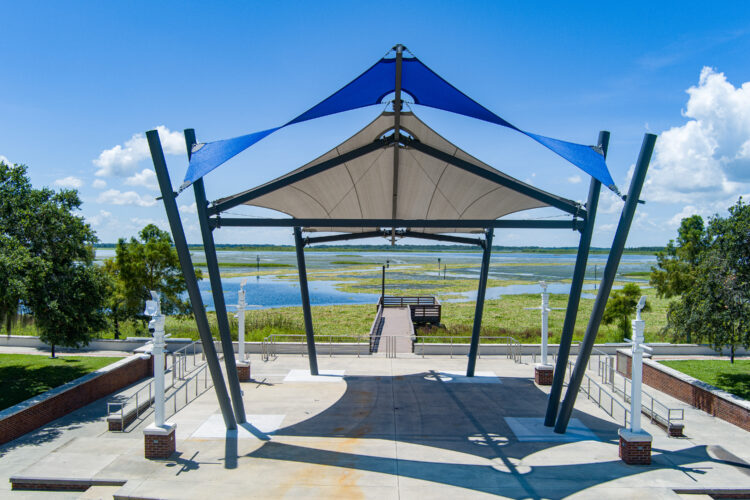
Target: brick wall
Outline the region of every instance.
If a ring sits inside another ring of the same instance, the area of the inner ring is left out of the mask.
[[[733,401],[734,397],[710,385],[679,373],[677,371],[653,361],[644,359],[643,370],[643,383],[656,389],[741,428],[750,432],[750,404],[747,408],[739,402]],[[629,352],[618,351],[616,364],[618,372],[631,379],[631,356]]]
[[[50,422],[150,375],[153,368],[150,356],[136,355],[99,370],[20,404],[0,412],[0,444],[6,443]]]

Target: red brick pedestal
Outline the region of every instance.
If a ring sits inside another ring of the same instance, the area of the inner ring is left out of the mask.
[[[250,381],[251,379],[250,362],[244,362],[238,361],[236,364],[237,368],[238,378],[240,382]]]
[[[553,366],[549,365],[537,364],[535,367],[535,384],[540,385],[547,386],[552,385],[553,379]]]
[[[177,425],[166,422],[164,426],[158,427],[152,424],[144,429],[145,458],[150,459],[165,459],[170,457],[176,451],[175,430]]]
[[[638,433],[634,433],[626,429],[621,428],[618,432],[620,437],[619,444],[619,456],[626,464],[633,465],[650,465],[651,461],[651,452],[652,436],[644,431]]]

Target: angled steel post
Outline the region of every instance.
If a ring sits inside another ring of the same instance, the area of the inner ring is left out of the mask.
[[[294,229],[295,244],[300,284],[301,299],[302,303],[307,345],[310,370],[311,375],[319,375],[318,368],[316,350],[309,295],[304,250],[304,243],[301,234],[301,228],[297,226]]]
[[[149,146],[174,242],[177,251],[191,304],[195,317],[207,363],[224,421],[227,429],[233,430],[237,428],[236,421],[232,411],[231,405],[210,330],[188,246],[186,240],[167,167],[157,130],[151,130],[146,133]]]
[[[217,257],[212,231],[209,226],[207,210],[208,204],[206,197],[203,179],[201,178],[193,182],[194,191],[204,250],[217,320],[227,376],[235,417],[238,423],[246,423],[246,418],[243,399],[238,377],[235,356],[227,314]],[[187,129],[184,131],[189,160],[193,146],[196,142],[194,129]]]
[[[569,296],[554,373],[554,377],[549,396],[544,425],[550,427],[554,426],[556,419],[576,321],[595,221],[601,186],[601,182],[592,177],[586,206],[588,214],[585,227],[581,233]],[[598,144],[602,149],[605,159],[607,153],[610,133],[606,131],[600,131]]]
[[[400,133],[400,115],[402,107],[401,93],[402,75],[402,53],[404,48],[400,43],[394,47],[396,54],[395,81],[395,93],[393,106],[394,116],[394,140],[395,138],[393,161],[393,167],[392,218],[396,220],[398,211],[398,192],[399,170],[399,153],[400,149],[399,145]],[[391,245],[395,245],[395,234],[396,228],[392,226],[391,233]]]
[[[656,140],[656,136],[652,134],[645,134],[638,160],[636,164],[632,180],[621,215],[613,242],[603,274],[600,286],[580,349],[554,429],[555,433],[565,433],[575,402],[597,335],[609,294],[611,290],[632,222]]]
[[[479,341],[487,281],[490,262],[492,243],[494,232],[494,228],[489,228],[486,233],[485,244],[482,260],[475,310],[474,319],[466,377],[473,377],[475,372],[476,358],[478,353]]]

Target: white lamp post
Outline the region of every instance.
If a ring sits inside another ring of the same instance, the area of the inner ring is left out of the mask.
[[[161,427],[165,424],[164,397],[164,359],[165,337],[165,318],[161,312],[159,294],[154,291],[150,291],[152,300],[147,300],[144,315],[151,317],[148,327],[153,337],[153,348],[152,353],[154,366],[155,412],[155,426]]]
[[[551,385],[553,367],[548,362],[548,319],[549,313],[552,309],[549,306],[549,294],[547,291],[548,284],[544,281],[540,281],[540,286],[542,291],[541,296],[541,304],[539,307],[525,308],[527,310],[541,310],[541,356],[540,363],[535,366],[535,380],[540,385]]]
[[[644,342],[645,321],[641,319],[641,311],[645,306],[646,300],[646,296],[642,296],[639,301],[636,307],[636,317],[632,322],[632,327],[633,337],[631,343],[632,362],[631,379],[631,424],[630,429],[633,433],[637,433],[641,432],[641,407],[642,385],[643,355],[644,350],[651,350]]]
[[[238,307],[236,316],[238,320],[238,355],[239,361],[244,362],[246,358],[245,355],[244,334],[245,326],[245,318],[244,316],[246,303],[245,302],[245,292],[244,288],[247,282],[247,278],[241,282],[238,294]]]
[[[629,429],[619,429],[620,438],[619,455],[624,462],[633,465],[640,465],[651,464],[651,450],[652,436],[641,428],[641,407],[642,385],[643,351],[651,349],[644,344],[644,335],[645,323],[641,317],[641,312],[646,303],[646,296],[642,296],[636,307],[636,317],[632,322],[633,339],[631,341],[632,362],[631,367],[631,419]]]
[[[159,458],[168,458],[175,450],[175,424],[165,421],[165,393],[164,372],[165,324],[165,318],[161,311],[158,292],[150,291],[152,300],[147,300],[144,315],[152,317],[149,323],[149,331],[153,336],[153,347],[152,354],[154,373],[154,400],[155,416],[154,423],[144,428],[145,448],[145,456],[150,459]]]
[[[247,283],[247,278],[241,282],[238,294],[237,312],[235,316],[238,320],[238,357],[236,362],[238,377],[241,382],[250,381],[250,363],[247,361],[245,351],[245,308],[247,307],[245,290],[244,288]]]

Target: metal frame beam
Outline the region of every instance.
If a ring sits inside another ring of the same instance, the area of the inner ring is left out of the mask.
[[[571,214],[586,217],[585,210],[578,204],[570,200],[562,199],[511,178],[496,173],[422,143],[415,139],[405,137],[400,141],[407,146],[466,171],[527,196]]]
[[[580,231],[585,227],[585,220],[580,219],[562,220],[513,220],[509,219],[485,220],[480,219],[462,220],[448,220],[444,219],[434,220],[410,219],[325,219],[321,218],[309,219],[298,219],[292,218],[278,219],[256,218],[234,218],[212,217],[208,220],[212,228],[227,227],[341,227],[361,228],[365,227],[410,228],[419,227],[442,228],[468,228],[485,229],[489,228],[526,229],[566,229]]]
[[[485,244],[485,241],[478,238],[469,238],[437,234],[423,233],[406,230],[396,232],[397,236],[438,241],[450,242],[455,243],[462,244],[475,245],[484,248]]]
[[[486,288],[490,263],[492,244],[494,232],[493,228],[489,228],[486,235],[484,250],[483,254],[476,301],[474,321],[473,325],[466,376],[473,377],[475,372],[476,360],[478,352]]]
[[[328,170],[334,167],[347,162],[376,150],[387,146],[395,142],[394,136],[388,136],[345,153],[299,172],[287,176],[268,183],[245,192],[237,196],[216,204],[208,208],[208,215],[213,216],[264,195]]]
[[[300,288],[306,337],[310,370],[311,375],[317,376],[319,374],[318,370],[316,350],[310,302],[304,253],[304,243],[301,234],[301,227],[294,227],[294,233],[296,253],[300,283]]]
[[[147,138],[165,209],[178,255],[180,264],[203,347],[207,363],[223,418],[227,429],[234,430],[237,426],[214,344],[192,261],[176,202],[163,151],[157,130],[146,131]]]
[[[387,231],[381,230],[373,231],[358,233],[350,233],[327,236],[311,237],[304,238],[304,245],[308,245],[324,243],[368,238],[373,237],[388,237]]]
[[[585,228],[581,233],[565,316],[552,384],[549,396],[544,425],[550,427],[554,426],[557,415],[563,385],[575,326],[591,243],[601,187],[601,182],[592,177],[586,206],[588,214]],[[606,159],[610,135],[606,130],[599,133],[598,143]]]
[[[623,208],[613,242],[603,274],[601,282],[576,362],[555,426],[554,431],[558,433],[565,433],[575,402],[593,347],[615,277],[633,219],[655,144],[656,136],[652,134],[645,134],[625,204]]]

